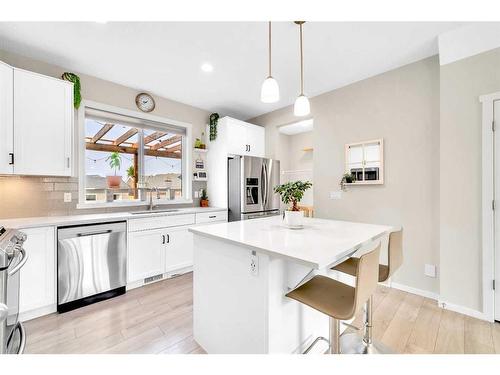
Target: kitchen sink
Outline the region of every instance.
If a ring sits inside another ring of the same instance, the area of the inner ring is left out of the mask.
[[[151,210],[147,210],[131,212],[131,214],[136,215],[142,214],[140,215],[147,214],[164,213],[168,213],[175,212],[179,211],[179,209],[155,209]]]

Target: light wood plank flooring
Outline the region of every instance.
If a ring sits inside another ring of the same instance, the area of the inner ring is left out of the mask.
[[[63,314],[53,314],[26,322],[28,337],[26,353],[159,353],[192,354],[204,353],[203,349],[194,341],[192,333],[192,272],[173,279],[167,280],[129,291],[125,295]],[[500,323],[492,324],[439,308],[435,301],[412,294],[380,286],[374,298],[374,337],[400,353],[500,353]],[[359,326],[361,322],[360,315],[353,323]]]

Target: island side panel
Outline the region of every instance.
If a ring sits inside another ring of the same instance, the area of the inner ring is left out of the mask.
[[[258,275],[252,275],[250,268],[252,251],[245,247],[194,234],[194,249],[193,318],[194,322],[193,329],[195,339],[209,354],[252,353],[268,353],[268,268],[269,256],[262,254],[258,254]]]

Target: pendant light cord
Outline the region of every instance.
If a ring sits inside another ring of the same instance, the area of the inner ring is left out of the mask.
[[[304,95],[304,90],[303,71],[303,35],[302,28],[303,24],[302,23],[299,25],[300,29],[300,50],[301,68],[301,95]]]
[[[271,42],[272,44],[271,37],[271,21],[269,21],[268,28],[268,32],[269,42],[268,40],[269,48],[269,52],[268,50],[269,58],[269,77],[273,76],[271,74],[271,51],[272,47]]]

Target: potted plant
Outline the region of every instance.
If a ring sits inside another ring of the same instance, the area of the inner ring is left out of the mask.
[[[312,187],[312,183],[308,181],[293,181],[275,187],[274,192],[279,194],[283,203],[287,205],[292,204],[284,213],[283,220],[286,225],[292,228],[297,228],[302,226],[304,212],[299,210],[298,204],[301,200],[306,190]]]
[[[200,207],[208,207],[209,205],[209,201],[207,196],[206,191],[205,189],[202,189],[202,194],[200,198]]]
[[[119,188],[121,183],[121,176],[117,175],[117,171],[120,170],[121,166],[121,155],[117,152],[112,152],[105,160],[109,162],[109,166],[114,170],[114,175],[106,177],[107,181],[108,188],[112,189],[115,188]]]
[[[342,190],[346,190],[345,184],[347,183],[348,184],[354,183],[356,180],[356,178],[354,174],[348,172],[343,175],[340,184],[340,186]]]

